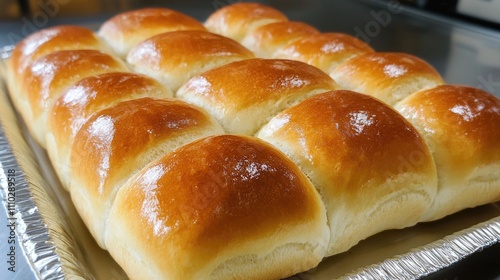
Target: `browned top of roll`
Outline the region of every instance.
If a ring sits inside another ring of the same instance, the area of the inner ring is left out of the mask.
[[[205,61],[209,61],[215,57],[233,57],[250,58],[254,56],[250,51],[235,41],[213,33],[202,31],[179,31],[175,32],[171,32],[158,35],[143,42],[133,49],[128,56],[128,61],[133,64],[148,64],[153,70],[169,69],[175,66],[181,68],[187,68],[194,64],[201,64]]]
[[[143,75],[133,73],[113,72],[85,78],[68,88],[64,93],[54,104],[49,120],[51,126],[51,130],[60,145],[60,141],[72,139],[91,114],[124,100],[142,97],[163,98],[172,97],[173,93],[155,80]]]
[[[280,48],[297,40],[319,33],[317,29],[307,24],[301,22],[287,21],[280,22],[276,22],[264,25],[257,28],[243,39],[242,44],[256,54],[256,56],[266,58],[271,58],[276,51]]]
[[[53,100],[61,95],[65,89],[73,83],[86,76],[95,75],[107,72],[122,71],[126,71],[127,69],[123,62],[111,56],[95,50],[67,50],[54,52],[40,58],[33,62],[24,75],[24,81],[25,91],[28,95],[29,100],[34,116],[38,115],[47,110]]]
[[[292,150],[300,155],[300,164],[309,171],[313,181],[321,186],[328,186],[324,190],[326,197],[332,198],[345,197],[346,201],[358,201],[357,195],[371,188],[370,193],[390,193],[390,189],[376,188],[392,177],[403,173],[435,175],[433,160],[423,139],[414,127],[392,108],[369,96],[347,90],[339,90],[313,96],[279,114],[260,132],[259,136],[265,139],[272,138],[278,143],[282,141],[287,150]],[[418,164],[407,163],[414,153],[418,159]],[[359,202],[348,207],[360,207]],[[369,201],[373,198],[365,197],[362,201]]]
[[[377,52],[371,53],[363,54],[353,58],[333,70],[331,75],[334,79],[341,87],[373,96],[378,98],[392,106],[409,95],[420,90],[431,88],[445,83],[440,75],[430,64],[419,58],[409,54],[401,53]]]
[[[171,259],[175,259],[179,267],[167,269],[179,273],[194,273],[213,259],[232,255],[227,251],[234,251],[240,246],[257,242],[256,252],[263,252],[268,243],[262,239],[276,240],[276,238],[285,237],[288,230],[318,218],[324,210],[317,195],[307,179],[293,163],[284,155],[265,142],[254,138],[230,135],[221,135],[202,139],[180,147],[144,169],[125,186],[118,195],[113,211],[126,218],[125,222],[129,231],[137,241],[148,237],[148,242],[143,242],[139,245],[141,252],[154,255],[150,258],[160,267]],[[182,254],[185,258],[179,259],[178,254]]]
[[[141,43],[133,49],[128,55],[127,60],[137,71],[154,77],[175,91],[186,81],[191,77],[208,69],[237,60],[248,59],[254,57],[253,53],[235,41],[231,39],[219,35],[204,31],[196,31],[178,31],[160,34]]]
[[[288,20],[284,14],[274,8],[258,3],[236,3],[222,8],[211,14],[205,22],[205,27],[212,32],[220,34],[233,39],[237,41],[241,41],[247,33],[258,27],[269,23]]]
[[[333,80],[325,73],[317,68],[298,61],[277,59],[249,59],[228,64],[203,73],[190,80],[183,86],[182,91],[194,95],[201,96],[209,104],[216,107],[224,108],[223,110],[229,112],[235,112],[261,103],[265,103],[282,99],[285,95],[294,95],[314,89],[328,88],[332,89],[337,87]]]
[[[145,40],[156,35],[166,32],[181,30],[206,30],[204,26],[197,20],[185,14],[166,8],[145,8],[121,13],[104,22],[98,33],[105,39],[116,49],[120,55],[125,55],[132,47]]]
[[[369,77],[372,83],[381,83],[382,85],[391,83],[392,79],[400,78],[417,74],[421,74],[439,76],[436,70],[426,62],[419,58],[409,54],[401,53],[384,53],[378,52],[363,55],[351,60],[340,68],[338,71],[347,74],[355,75],[357,77],[361,76],[365,77]]]
[[[351,35],[339,33],[318,33],[296,41],[275,52],[275,57],[280,58],[284,58],[297,60],[305,62],[317,67],[328,73],[329,73],[342,63],[358,55],[365,53],[372,53],[373,49],[367,44]]]
[[[413,123],[426,137],[429,141],[436,158],[440,162],[443,175],[445,171],[448,178],[461,178],[472,170],[483,165],[491,164],[499,161],[500,157],[500,100],[494,96],[480,89],[465,86],[453,85],[443,85],[431,89],[415,93],[397,105],[397,109]]]
[[[80,185],[86,187],[93,199],[106,198],[113,191],[109,188],[117,181],[125,178],[136,168],[135,157],[153,148],[166,139],[192,132],[211,123],[211,119],[203,112],[197,108],[182,101],[170,99],[160,99],[142,98],[123,102],[94,114],[82,127],[75,137],[71,155],[72,173],[72,178],[79,181]]]
[[[28,36],[16,45],[16,46],[12,53],[10,61],[12,69],[19,74],[26,70],[31,62],[40,57],[55,51],[61,50],[82,49],[87,49],[106,50],[107,46],[101,42],[94,32],[84,27],[67,25],[61,25],[40,30]]]

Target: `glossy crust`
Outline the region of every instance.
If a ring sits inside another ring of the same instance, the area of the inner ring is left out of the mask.
[[[292,158],[297,165],[305,172],[319,191],[326,206],[331,231],[328,255],[336,254],[347,250],[363,239],[383,230],[407,227],[416,224],[430,205],[436,192],[437,180],[435,165],[429,150],[424,141],[415,128],[393,109],[371,97],[350,91],[340,90],[316,95],[284,111],[271,120],[259,133],[258,137],[270,142]]]
[[[85,78],[79,81],[65,90],[62,96],[56,100],[50,112],[48,122],[49,128],[46,139],[47,145],[47,152],[64,187],[69,188],[69,160],[71,147],[76,134],[92,114],[126,100],[135,99],[146,97],[157,98],[164,98],[173,97],[173,93],[167,88],[155,80],[146,76],[138,74],[121,72],[113,72]]]
[[[291,43],[278,50],[274,55],[275,58],[292,59],[301,61],[312,65],[319,68],[327,73],[330,73],[341,64],[352,58],[365,53],[373,53],[373,49],[368,45],[362,41],[348,34],[336,33],[319,33]]]
[[[193,18],[182,13],[165,8],[145,8],[136,10],[124,12],[117,15],[104,22],[98,33],[121,57],[126,57],[127,53],[136,45],[145,40],[156,35],[167,32],[183,30],[206,30],[202,23]]]
[[[232,63],[203,73],[189,80],[177,93],[177,97],[204,108],[215,117],[229,133],[252,135],[273,116],[282,110],[312,95],[336,89],[338,88],[334,81],[324,72],[312,66],[298,61],[270,59],[251,59]]]
[[[239,42],[241,42],[246,35],[250,33],[255,29],[259,27],[270,23],[277,22],[288,21],[287,17],[279,11],[271,7],[257,3],[238,3],[226,6],[218,10],[210,15],[205,22],[205,27],[210,31],[233,39]]]
[[[321,260],[328,238],[325,210],[320,198],[308,180],[288,158],[268,144],[255,138],[229,135],[205,138],[181,147],[149,165],[127,183],[119,192],[111,212],[106,232],[106,243],[113,257],[121,264],[132,279],[280,279],[313,267]]]
[[[332,77],[342,88],[359,92],[373,96],[392,106],[411,94],[418,91],[431,88],[445,83],[439,73],[430,65],[421,59],[409,54],[399,53],[388,53],[378,52],[376,53],[370,53],[358,56],[348,61],[335,69],[331,74]]]
[[[266,58],[270,58],[274,57],[275,52],[287,45],[301,39],[306,38],[314,34],[319,34],[319,31],[315,28],[307,24],[301,22],[287,21],[277,22],[264,25],[251,32],[242,40],[242,44],[250,50],[254,52],[257,57]]]
[[[215,67],[235,61],[252,58],[255,56],[251,52],[235,41],[216,34],[204,31],[177,31],[158,35],[143,42],[134,48],[128,55],[127,60],[135,70],[141,73],[152,76],[163,83],[168,87],[175,91],[185,82],[190,78],[195,75]]]
[[[20,95],[24,98],[24,94],[20,89],[23,74],[30,66],[33,61],[52,52],[62,50],[89,49],[100,50],[106,52],[111,52],[110,48],[100,40],[94,32],[84,27],[68,25],[62,25],[43,29],[31,34],[18,43],[14,49],[8,63],[9,73],[8,85],[10,94],[13,96],[12,100],[16,103]]]
[[[424,220],[435,220],[463,209],[493,202],[500,201],[500,100],[492,95],[482,90],[466,86],[452,85],[446,85],[415,93],[397,105],[396,109],[419,129],[431,149],[438,168],[439,185],[436,200],[425,216]]]
[[[129,71],[124,63],[116,57],[94,50],[65,50],[51,53],[34,61],[24,74],[23,79],[24,91],[27,97],[27,108],[21,112],[31,131],[35,139],[45,148],[45,138],[48,127],[48,114],[53,104],[64,92],[64,90],[75,83],[79,80],[88,76],[117,71]]]
[[[71,183],[70,188],[72,199],[81,216],[100,246],[104,248],[104,229],[108,213],[118,189],[134,174],[140,170],[148,163],[160,157],[167,152],[190,141],[210,135],[223,133],[220,125],[204,112],[197,108],[182,101],[171,99],[160,99],[142,98],[123,102],[94,114],[82,127],[75,137],[71,154],[70,179]]]

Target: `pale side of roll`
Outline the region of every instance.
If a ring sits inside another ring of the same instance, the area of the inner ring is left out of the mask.
[[[423,218],[424,221],[436,220],[461,210],[489,203],[500,201],[500,100],[494,96],[480,89],[458,85],[444,85],[415,93],[396,105],[396,109],[414,125],[421,133],[430,147],[436,163],[439,181],[436,199]]]
[[[321,195],[326,206],[331,233],[327,256],[333,255],[346,251],[363,239],[384,230],[408,227],[416,224],[431,204],[436,193],[437,185],[436,168],[430,152],[423,139],[414,127],[393,109],[376,99],[359,93],[343,90],[338,90],[313,96],[277,115],[259,132],[258,136],[276,146],[291,158],[311,180]]]
[[[231,39],[205,31],[190,30],[188,31],[178,31],[161,34],[151,38],[141,43],[131,50],[127,57],[127,61],[135,71],[148,75],[158,80],[175,92],[178,88],[190,78],[195,75],[216,67],[235,61],[253,58],[254,54],[238,43]]]
[[[173,99],[162,99],[142,98],[119,103],[112,107],[97,112],[84,124],[76,135],[71,151],[70,180],[70,191],[72,199],[83,220],[100,246],[105,249],[104,232],[108,215],[116,194],[122,185],[134,174],[138,172],[147,164],[159,158],[171,150],[199,138],[211,135],[224,133],[219,124],[208,114],[196,107],[182,101]]]
[[[79,130],[85,123],[91,115],[101,110],[105,109],[123,101],[145,97],[158,98],[166,98],[173,97],[173,93],[167,88],[152,78],[140,74],[121,72],[113,72],[85,78],[79,81],[65,91],[62,96],[55,101],[54,105],[50,111],[48,122],[49,127],[46,139],[48,155],[64,187],[69,189],[69,179],[70,153],[74,137]]]
[[[350,59],[365,53],[374,53],[373,49],[367,44],[351,35],[340,33],[318,33],[290,43],[279,49],[274,54],[273,58],[292,59],[307,63],[319,68],[327,73],[331,73],[337,67]]]
[[[257,28],[270,23],[288,21],[287,17],[281,12],[269,6],[257,3],[246,3],[242,2],[229,5],[217,10],[208,17],[204,24],[205,27],[211,32],[222,35],[240,42],[244,39],[245,36]]]
[[[127,67],[122,61],[115,57],[95,50],[67,50],[53,52],[34,61],[26,71],[23,76],[23,91],[26,98],[20,98],[21,105],[20,112],[24,119],[33,137],[41,146],[45,148],[45,139],[48,128],[48,118],[49,112],[53,104],[64,92],[69,87],[81,79],[89,76],[118,71],[128,71]]]
[[[182,13],[166,8],[143,8],[121,13],[105,21],[101,26],[98,33],[116,52],[120,57],[125,58],[129,51],[139,43],[153,36],[167,32],[183,30],[206,30],[202,23],[191,17]]]
[[[296,41],[310,36],[315,34],[319,34],[319,31],[315,28],[305,23],[294,21],[281,21],[264,25],[257,28],[252,32],[248,33],[242,41],[242,44],[250,50],[255,53],[256,56],[262,58],[273,58],[276,52],[283,47]]]
[[[25,98],[24,94],[21,89],[23,82],[22,78],[25,72],[33,61],[43,56],[56,51],[65,50],[88,49],[98,50],[112,54],[110,47],[100,40],[96,34],[92,30],[79,26],[65,25],[61,25],[40,30],[29,35],[16,45],[8,61],[8,77],[7,81],[9,92],[12,96],[12,100],[18,109],[17,103],[20,97]]]
[[[281,279],[315,267],[324,255],[329,236],[324,206],[317,192],[303,173],[287,157],[267,143],[258,139],[244,136],[224,135],[204,138],[181,147],[150,164],[130,180],[118,193],[110,214],[106,231],[106,244],[111,254],[124,269],[131,279]]]
[[[335,69],[331,73],[332,77],[342,88],[355,91],[373,96],[392,106],[406,97],[418,91],[431,88],[445,83],[440,74],[429,64],[423,60],[410,54],[385,52],[377,52],[361,55],[349,60]]]
[[[317,68],[302,62],[290,60],[268,59],[252,59],[232,63],[210,70],[192,78],[177,91],[177,97],[204,108],[216,118],[229,133],[252,135],[271,118],[282,110],[291,106],[310,96],[339,88],[335,82],[325,73]]]

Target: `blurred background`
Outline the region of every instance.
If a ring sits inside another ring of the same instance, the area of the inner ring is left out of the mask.
[[[185,1],[179,0],[147,0],[143,1],[137,0],[107,0],[103,1],[95,0],[0,0],[0,20],[13,20],[20,19],[24,16],[29,17],[41,12],[46,12],[52,17],[61,17],[84,16],[119,12],[145,6],[172,6],[203,9],[218,7],[240,1],[236,0],[189,0]],[[496,0],[402,0],[397,2],[407,5],[417,7],[423,10],[444,14],[485,25],[498,28],[500,23],[500,1]],[[325,4],[328,2],[343,2],[334,0],[326,1],[302,0],[271,0],[269,1],[255,1],[262,2],[277,7],[285,7],[306,5],[310,6],[312,2],[318,4]],[[52,10],[53,14],[48,10],[53,9],[55,6],[57,11]]]

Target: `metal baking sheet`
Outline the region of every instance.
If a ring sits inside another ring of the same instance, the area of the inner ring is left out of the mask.
[[[2,185],[3,211],[8,211],[8,182],[9,172],[14,172],[17,179],[16,186],[15,217],[17,221],[16,233],[20,240],[20,245],[29,264],[39,279],[83,278],[88,279],[127,279],[126,275],[106,251],[99,248],[84,225],[72,204],[68,194],[61,186],[45,152],[32,140],[22,122],[12,108],[5,85],[5,63],[12,47],[0,50],[1,67],[0,76],[0,122],[0,184]],[[494,244],[500,242],[500,204],[494,203],[460,212],[435,222],[419,224],[406,229],[386,231],[364,240],[347,252],[324,259],[318,267],[294,276],[288,279],[382,279],[392,278],[416,279],[446,267]]]

